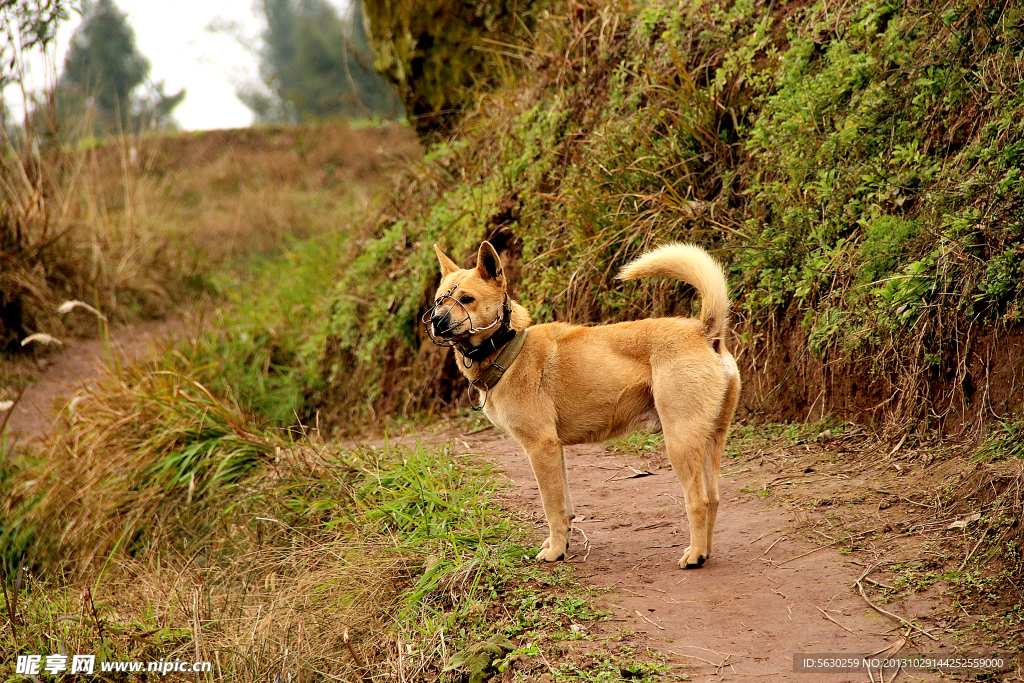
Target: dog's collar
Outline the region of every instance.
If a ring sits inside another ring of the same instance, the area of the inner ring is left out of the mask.
[[[467,347],[459,346],[458,349],[466,360],[474,362],[483,360],[500,350],[515,338],[517,332],[506,324],[503,324],[501,329],[496,333],[477,346],[473,347]]]
[[[462,354],[467,368],[472,366],[474,362],[481,361],[496,353],[515,338],[516,332],[511,326],[511,307],[510,300],[506,291],[499,316],[494,323],[500,322],[499,330],[489,337],[477,346],[471,346],[466,342],[459,342],[455,344],[456,349]]]
[[[482,373],[477,379],[469,381],[472,386],[485,393],[496,386],[510,366],[514,363],[525,344],[528,330],[516,331],[511,329],[511,337],[497,348],[504,347],[498,356]]]

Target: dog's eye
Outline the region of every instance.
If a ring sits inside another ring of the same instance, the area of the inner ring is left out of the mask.
[[[460,303],[465,305],[470,304],[474,302],[474,298],[468,295],[464,295],[459,298]]]

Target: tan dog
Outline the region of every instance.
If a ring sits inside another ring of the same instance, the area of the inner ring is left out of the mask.
[[[729,296],[722,268],[702,249],[693,245],[669,244],[643,255],[621,270],[620,279],[656,276],[672,277],[694,285],[702,299],[700,319],[658,318],[587,327],[555,322],[531,327],[529,313],[505,294],[507,285],[497,253],[489,242],[480,245],[476,269],[461,269],[435,245],[442,276],[435,304],[423,318],[434,342],[457,347],[456,362],[471,384],[482,390],[486,413],[492,422],[513,436],[526,452],[538,483],[550,533],[536,557],[549,562],[563,559],[567,550],[574,513],[567,482],[563,445],[604,441],[642,426],[653,432],[663,429],[669,460],[683,487],[691,541],[679,563],[680,568],[700,567],[711,553],[713,529],[719,503],[718,479],[721,456],[741,387],[736,363],[725,347]]]

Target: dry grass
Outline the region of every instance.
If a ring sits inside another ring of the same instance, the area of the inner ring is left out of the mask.
[[[212,535],[174,541],[160,532],[172,523],[173,514],[154,517],[136,529],[151,542],[133,554],[111,549],[102,567],[58,580],[53,573],[39,573],[47,580],[28,579],[21,607],[0,633],[0,639],[29,652],[45,648],[42,643],[57,641],[72,652],[96,652],[101,659],[213,661],[217,675],[240,681],[261,681],[281,677],[345,679],[360,674],[343,639],[346,631],[359,651],[376,648],[410,567],[409,555],[384,538],[349,531],[341,533],[313,518],[304,519],[287,505],[296,503],[295,489],[315,485],[307,478],[316,475],[329,482],[340,471],[347,475],[352,468],[327,453],[306,448],[280,452],[272,467],[273,476],[239,490],[221,489],[217,500],[202,504],[202,514],[222,520]],[[322,455],[328,461],[313,465]]]
[[[116,168],[122,179],[117,194],[98,195],[95,185],[96,171],[88,153],[78,153],[56,145],[28,159],[6,149],[0,169],[0,230],[0,280],[3,299],[0,303],[0,344],[9,352],[27,335],[41,331],[59,335],[67,331],[56,315],[57,303],[67,299],[87,299],[115,317],[127,317],[131,314],[157,315],[164,311],[172,294],[179,294],[181,282],[197,268],[155,225],[154,217],[143,211],[124,162]],[[124,140],[110,144],[126,164],[128,142]]]
[[[309,434],[286,434],[263,427],[231,401],[216,398],[196,378],[201,371],[174,353],[141,365],[114,366],[106,378],[72,400],[46,449],[35,457],[23,454],[4,474],[0,539],[6,588],[15,598],[0,610],[0,642],[8,653],[50,652],[53,642],[73,652],[95,652],[100,660],[180,660],[213,662],[217,675],[239,681],[353,679],[366,673],[354,659],[401,677],[436,677],[452,649],[465,644],[458,632],[470,620],[489,632],[492,626],[460,606],[488,595],[525,552],[514,543],[520,533],[510,517],[491,503],[498,483],[481,466],[452,457],[447,448],[367,447],[345,452],[328,447]]]
[[[235,497],[223,514],[231,520],[218,530],[218,536],[196,547],[166,547],[133,557],[120,555],[97,583],[96,593],[109,607],[105,617],[122,624],[139,623],[139,630],[160,630],[163,640],[153,643],[156,658],[215,662],[220,674],[239,681],[271,680],[276,676],[304,679],[353,677],[360,673],[343,641],[346,631],[360,652],[375,650],[410,570],[410,557],[385,539],[348,530],[340,533],[312,519],[302,519],[280,502],[296,502],[287,491],[314,473],[331,482],[335,468],[349,469],[326,453],[328,461],[310,469],[310,450],[283,453],[274,466],[279,478],[270,483],[255,484],[252,498]],[[140,644],[122,636],[120,648],[138,650]]]
[[[195,536],[216,522],[201,512],[206,501],[238,482],[259,463],[271,459],[282,441],[262,429],[231,402],[216,398],[192,377],[191,367],[170,368],[151,362],[116,369],[94,386],[85,386],[69,403],[47,447],[36,456],[38,460],[10,481],[4,502],[9,521],[5,530],[17,550],[38,567],[79,573],[96,570],[114,551],[139,552],[152,544],[172,541],[186,534]]]
[[[369,204],[378,184],[396,167],[419,155],[419,146],[412,131],[399,125],[354,129],[343,122],[295,127],[274,127],[155,136],[135,140],[129,149],[129,175],[143,211],[159,220],[169,234],[185,239],[207,266],[281,247],[288,238],[304,238],[327,231],[345,229]],[[125,181],[118,165],[118,150],[106,146],[91,153],[97,183],[88,194],[113,201]]]
[[[127,137],[73,148],[63,145],[44,146],[38,154],[25,156],[7,148],[0,160],[0,349],[15,351],[20,340],[39,331],[59,336],[72,331],[56,315],[57,304],[66,299],[81,299],[94,304],[114,320],[162,316],[189,294],[200,290],[213,269],[226,263],[278,249],[290,239],[345,229],[368,206],[377,185],[391,169],[420,153],[413,132],[401,127],[353,129],[343,122],[291,128],[273,128]]]

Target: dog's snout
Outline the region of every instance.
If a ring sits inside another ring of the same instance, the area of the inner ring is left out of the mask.
[[[430,318],[430,324],[433,334],[438,337],[445,337],[450,330],[451,324],[448,312],[434,310]]]
[[[432,308],[424,312],[421,320],[426,326],[427,332],[434,343],[443,346],[451,346],[459,336],[459,332],[467,323],[472,333],[472,321],[467,310],[462,303],[450,296],[444,295],[436,299]]]

